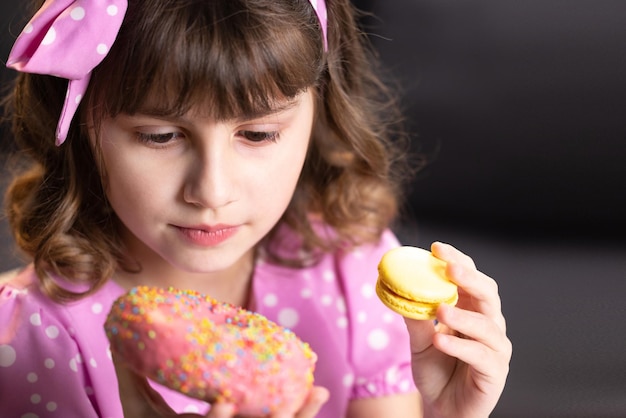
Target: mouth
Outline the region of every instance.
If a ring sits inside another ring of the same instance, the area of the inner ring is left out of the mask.
[[[177,230],[180,232],[184,239],[194,245],[205,247],[215,247],[226,241],[238,232],[239,228],[238,226],[226,225],[218,225],[210,226],[200,225],[198,226],[176,226]]]

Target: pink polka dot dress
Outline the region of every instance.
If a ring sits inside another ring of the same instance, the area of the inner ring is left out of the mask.
[[[378,245],[361,246],[352,252],[326,255],[316,266],[302,269],[289,268],[258,261],[253,280],[253,295],[256,311],[291,329],[312,347],[319,354],[314,383],[330,390],[331,398],[317,417],[342,418],[350,400],[411,392],[416,390],[412,381],[408,337],[402,318],[385,308],[375,295],[374,288],[377,275],[377,263],[384,252],[399,244],[391,232],[386,232]],[[5,284],[0,284],[0,409],[2,417],[31,418],[41,417],[122,418],[122,413],[108,341],[103,330],[103,324],[111,304],[124,290],[111,280],[95,294],[70,304],[60,305],[49,300],[38,290],[33,268],[29,267]],[[168,390],[155,384],[156,388],[175,411],[206,413],[209,405]]]

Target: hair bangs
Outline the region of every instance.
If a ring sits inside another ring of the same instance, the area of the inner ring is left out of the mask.
[[[151,113],[167,115],[182,115],[192,110],[219,120],[247,117],[270,112],[274,107],[276,102],[292,98],[317,82],[323,69],[323,39],[312,8],[306,0],[303,7],[297,7],[294,1],[243,1],[172,0],[151,2],[130,2],[127,21],[108,57],[94,73],[93,90],[105,95],[94,99],[91,103],[104,104],[103,115],[131,114],[149,109]],[[294,18],[303,24],[294,25]]]

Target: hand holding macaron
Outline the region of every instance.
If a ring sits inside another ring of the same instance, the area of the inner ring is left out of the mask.
[[[413,249],[392,249],[381,261],[379,283],[384,290],[376,290],[383,303],[404,316],[410,336],[413,376],[422,398],[425,416],[434,417],[485,418],[493,411],[504,388],[513,347],[506,335],[506,323],[501,311],[501,305],[496,282],[486,275],[478,271],[472,259],[450,245],[437,242],[431,246],[432,256],[423,250]],[[414,271],[412,281],[406,282],[398,277],[411,276],[410,271]],[[451,296],[458,288],[458,302]],[[396,279],[390,280],[391,274]]]

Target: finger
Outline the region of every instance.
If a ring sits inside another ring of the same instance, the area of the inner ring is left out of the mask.
[[[296,418],[312,418],[316,416],[322,407],[328,400],[330,396],[329,391],[325,388],[317,386],[319,387],[313,387],[305,404],[301,410],[296,414]]]
[[[490,318],[504,331],[506,331],[506,321],[502,312],[501,300],[499,294],[497,282],[490,277],[477,270],[460,265],[454,264],[449,264],[446,269],[446,273],[449,279],[459,286],[460,297],[459,306],[461,307],[472,308]],[[460,296],[468,295],[464,298]]]
[[[123,365],[112,352],[112,357],[118,381],[118,385],[124,416],[136,418],[174,415],[174,411],[170,408],[160,395],[150,386],[146,378],[138,375]]]
[[[447,262],[448,266],[446,273],[458,285],[473,296],[482,299],[495,296],[499,302],[497,282],[477,269],[475,263],[472,258],[458,250],[453,246],[439,242],[436,242],[432,244],[433,254]]]
[[[494,350],[478,341],[459,337],[447,334],[437,334],[433,340],[433,344],[437,349],[451,357],[457,358],[460,361],[470,366],[472,373],[482,381],[490,384],[499,385],[502,381],[506,379],[508,372],[511,355],[510,341],[507,340],[508,344],[508,348],[503,348],[500,350]]]
[[[501,301],[497,282],[490,277],[476,269],[476,265],[472,258],[462,252],[451,245],[440,242],[434,242],[431,247],[431,250],[435,256],[447,262],[446,274],[450,280],[459,286],[459,296],[468,295],[471,300],[470,303],[479,311],[494,319],[499,326],[506,331],[506,322],[502,312]],[[467,298],[462,298],[459,302],[459,306],[465,307],[469,307]]]
[[[445,305],[441,305],[437,311],[437,316],[441,324],[450,330],[454,330],[456,333],[447,332],[444,334],[455,336],[461,335],[464,339],[474,340],[495,351],[504,351],[508,344],[508,340],[504,331],[490,318],[482,314]]]
[[[234,404],[217,402],[212,404],[209,412],[204,418],[232,418],[235,414],[235,408]]]
[[[422,353],[432,346],[432,338],[435,333],[435,325],[434,321],[426,320],[417,320],[403,317],[409,333],[409,340],[411,353],[416,354]]]
[[[499,294],[497,282],[485,274],[477,270],[476,266],[472,258],[450,245],[439,242],[434,242],[431,247],[433,254],[439,258],[447,262],[446,274],[449,279],[459,286],[459,290],[460,296],[465,295],[469,296],[479,310],[498,321],[499,325],[505,326],[504,318],[501,312],[501,302]],[[462,306],[467,303],[464,299],[458,303]]]
[[[447,262],[452,262],[456,264],[460,264],[465,266],[469,268],[476,268],[476,264],[472,258],[464,253],[453,246],[449,244],[437,241],[431,244],[431,251],[433,255]]]
[[[311,390],[301,409],[294,415],[286,413],[277,413],[271,418],[314,418],[329,398],[330,394],[326,388],[315,386]]]
[[[446,354],[435,347],[433,343],[433,338],[436,334],[433,321],[422,321],[405,318],[405,322],[410,336],[411,352],[411,357],[414,381],[424,399],[433,399],[437,397],[440,389],[446,385],[455,367],[456,359]],[[445,332],[446,326],[438,323],[436,327],[439,332]]]
[[[495,383],[506,377],[512,351],[512,344],[503,331],[494,323],[484,316],[476,313],[448,306],[441,306],[438,310],[438,318],[450,328],[461,334],[436,334],[433,339],[433,345],[440,351],[469,365],[473,371],[488,381]]]

